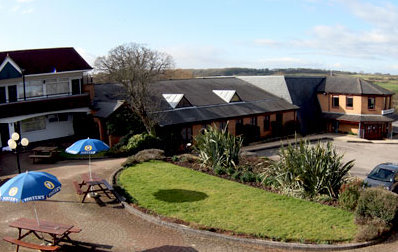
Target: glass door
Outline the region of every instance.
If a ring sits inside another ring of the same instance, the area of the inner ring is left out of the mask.
[[[0,103],[6,103],[6,88],[4,87],[0,87]]]
[[[16,102],[17,100],[17,86],[15,85],[11,85],[13,86],[8,86],[8,98],[9,102]]]
[[[72,95],[81,94],[81,90],[80,79],[74,79],[70,82],[72,82]]]

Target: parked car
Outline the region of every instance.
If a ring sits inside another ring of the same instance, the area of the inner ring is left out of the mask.
[[[369,187],[382,187],[393,192],[398,193],[398,164],[390,163],[384,163],[377,165],[368,175],[366,179],[364,180],[364,184]]]

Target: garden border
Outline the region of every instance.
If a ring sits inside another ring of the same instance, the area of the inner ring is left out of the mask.
[[[385,238],[380,238],[376,240],[367,242],[357,243],[342,244],[338,245],[320,244],[309,244],[293,243],[281,242],[257,239],[247,238],[242,238],[208,231],[202,230],[194,229],[188,226],[165,221],[158,217],[150,215],[138,210],[125,201],[120,202],[128,212],[144,220],[157,225],[170,228],[182,232],[187,232],[191,234],[213,238],[217,238],[223,240],[227,242],[235,242],[254,245],[262,246],[265,248],[271,248],[286,249],[290,250],[294,249],[296,250],[329,251],[354,249],[366,247],[374,245],[379,243],[385,240]],[[126,168],[121,167],[112,173],[110,177],[113,186],[117,185],[116,180],[118,174]]]

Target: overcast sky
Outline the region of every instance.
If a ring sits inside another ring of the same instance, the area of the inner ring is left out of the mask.
[[[75,47],[89,63],[93,64],[95,57],[106,55],[108,51],[118,45],[130,42],[142,43],[150,48],[168,53],[174,58],[177,68],[211,68],[234,67],[267,68],[313,68],[398,74],[398,1],[320,0],[189,0],[69,0],[0,0],[0,15],[3,21],[1,26],[0,51],[56,47]]]

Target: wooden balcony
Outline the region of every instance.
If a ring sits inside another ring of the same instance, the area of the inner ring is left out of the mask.
[[[21,101],[10,103],[6,103],[0,104],[0,118],[4,118],[30,114],[43,113],[47,112],[64,110],[77,108],[88,107],[90,106],[90,97],[88,93],[83,94],[58,97],[52,97],[41,99],[33,100]]]

